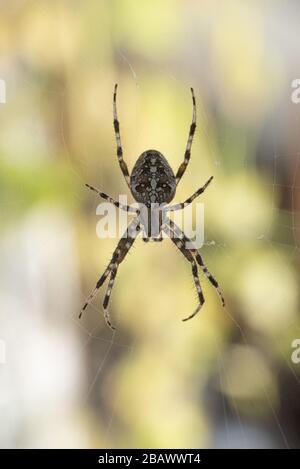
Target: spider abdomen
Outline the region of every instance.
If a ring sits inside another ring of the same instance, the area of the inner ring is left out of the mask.
[[[159,152],[155,150],[149,150],[142,153],[136,162],[132,171],[130,179],[130,185],[132,194],[136,201],[150,207],[153,203],[158,204],[169,203],[174,197],[176,189],[176,183],[175,176],[169,164],[164,156]]]

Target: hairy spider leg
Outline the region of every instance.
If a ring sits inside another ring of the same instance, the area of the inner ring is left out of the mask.
[[[177,236],[183,240],[185,247],[188,243],[192,247],[188,249],[193,253],[198,264],[202,270],[204,274],[208,279],[211,284],[215,287],[217,291],[223,306],[225,306],[225,300],[222,292],[217,281],[214,277],[208,270],[204,263],[202,258],[197,249],[194,245],[192,241],[188,238],[172,220],[168,219],[169,221],[171,230],[175,232],[176,236]]]
[[[111,292],[117,272],[118,266],[124,259],[126,255],[132,246],[132,245],[135,240],[140,229],[139,221],[138,216],[130,223],[125,232],[123,236],[119,241],[117,246],[113,254],[110,262],[105,271],[99,279],[94,289],[87,299],[79,314],[80,319],[83,313],[83,312],[91,302],[110,273],[110,278],[106,294],[103,301],[104,315],[106,321],[109,327],[114,330],[116,328],[111,324],[110,319],[108,309],[107,309],[110,297]]]
[[[192,269],[192,273],[199,301],[198,305],[194,312],[189,316],[183,319],[184,322],[194,317],[200,310],[205,301],[201,287],[200,280],[199,280],[197,264],[193,255],[191,251],[186,248],[181,238],[177,237],[175,232],[171,228],[171,227],[167,225],[163,227],[164,231],[175,245],[181,252],[184,256],[191,264]]]

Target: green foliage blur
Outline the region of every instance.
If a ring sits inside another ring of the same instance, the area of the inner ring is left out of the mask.
[[[299,444],[292,413],[299,410],[299,365],[291,363],[291,343],[299,334],[299,210],[297,193],[299,146],[296,138],[285,142],[283,112],[296,112],[289,102],[289,79],[283,53],[268,40],[266,21],[274,5],[270,2],[155,0],[51,0],[12,0],[0,4],[0,77],[6,81],[6,104],[0,104],[0,251],[3,255],[0,317],[1,336],[8,346],[7,363],[0,368],[0,378],[5,390],[0,434],[3,446],[36,447],[237,447],[262,446],[284,447]],[[197,102],[197,129],[189,165],[173,201],[182,202],[214,174],[214,180],[201,199],[205,206],[205,242],[200,251],[208,267],[220,283],[227,302],[224,310],[213,287],[200,275],[206,301],[202,311],[191,321],[181,322],[196,306],[197,299],[189,266],[170,241],[144,244],[140,238],[120,268],[112,295],[110,313],[118,329],[113,336],[103,320],[101,307],[105,286],[79,321],[79,310],[108,263],[118,239],[99,239],[96,234],[98,198],[83,186],[86,181],[115,198],[124,193],[133,201],[118,166],[112,122],[112,96],[114,84],[118,83],[118,108],[125,159],[130,171],[139,155],[151,147],[163,152],[175,172],[182,161],[192,113],[189,87],[194,86]]]

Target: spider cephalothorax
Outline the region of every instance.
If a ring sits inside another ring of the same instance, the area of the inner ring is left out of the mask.
[[[104,316],[107,323],[112,329],[116,328],[110,323],[108,305],[112,289],[119,265],[124,259],[134,242],[139,232],[142,231],[144,241],[162,241],[164,232],[181,252],[191,265],[194,281],[197,291],[199,303],[195,311],[183,321],[190,319],[196,315],[204,303],[204,299],[198,275],[198,265],[213,286],[217,289],[223,305],[225,304],[223,295],[216,280],[207,269],[198,251],[192,242],[176,224],[167,217],[167,212],[183,209],[204,191],[214,177],[210,177],[206,183],[184,202],[173,205],[168,205],[174,197],[178,183],[183,175],[189,162],[193,138],[196,128],[196,104],[193,89],[191,88],[193,104],[193,116],[185,152],[184,159],[175,176],[166,158],[157,150],[148,150],[142,153],[136,162],[130,176],[126,162],[123,158],[123,151],[121,143],[120,128],[117,116],[116,96],[117,92],[117,85],[115,85],[113,100],[114,127],[117,145],[117,154],[120,167],[129,188],[134,198],[139,203],[139,208],[121,204],[92,186],[86,184],[87,187],[95,192],[102,198],[109,201],[120,209],[136,213],[136,217],[132,220],[123,236],[120,240],[105,271],[99,279],[94,290],[89,296],[80,313],[80,317],[109,275],[109,281],[106,294],[103,302]]]

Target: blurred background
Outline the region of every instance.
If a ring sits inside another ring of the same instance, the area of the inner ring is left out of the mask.
[[[291,101],[292,81],[300,77],[300,6],[297,0],[163,0],[51,0],[1,0],[0,5],[0,77],[6,83],[6,103],[0,104],[0,337],[0,447],[95,447],[215,448],[296,447],[300,445],[300,364],[292,363],[292,342],[300,336],[299,304],[300,162],[300,106]],[[190,164],[179,186],[174,202],[184,201],[213,174],[214,180],[200,200],[205,203],[205,243],[200,253],[222,287],[227,303],[224,310],[213,287],[201,276],[206,302],[200,314],[187,324],[180,321],[194,310],[197,300],[189,265],[170,241],[146,244],[138,240],[120,268],[112,295],[110,313],[118,329],[115,334],[106,327],[101,308],[105,287],[79,321],[78,312],[110,259],[118,239],[99,239],[96,234],[98,198],[83,187],[86,181],[117,199],[119,194],[129,194],[118,165],[112,122],[112,93],[114,84],[119,83],[118,106],[125,160],[131,170],[139,154],[152,147],[164,153],[175,172],[182,161],[192,113],[190,87],[194,87],[197,100],[197,127]]]

